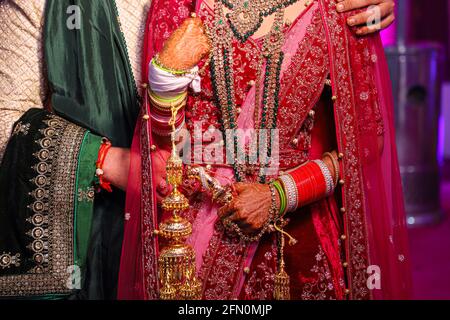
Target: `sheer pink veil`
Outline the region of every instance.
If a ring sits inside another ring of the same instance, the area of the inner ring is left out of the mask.
[[[369,38],[369,51],[371,55],[376,90],[378,97],[378,103],[384,127],[384,139],[382,147],[374,145],[375,137],[366,132],[362,133],[360,139],[360,146],[362,161],[366,203],[366,221],[367,225],[370,269],[367,282],[369,289],[373,289],[373,298],[378,299],[406,299],[411,298],[411,279],[407,231],[402,189],[396,147],[392,94],[390,77],[381,40],[379,34]],[[377,288],[376,283],[381,279],[381,288]],[[370,152],[371,156],[367,156]]]
[[[396,152],[393,113],[393,105],[389,74],[380,38],[376,35],[369,38],[364,54],[370,55],[373,62],[370,67],[373,77],[368,83],[373,87],[375,94],[373,99],[381,112],[384,130],[384,149],[379,150],[377,133],[372,130],[359,130],[358,139],[364,189],[364,200],[365,216],[360,223],[364,223],[367,231],[367,243],[371,268],[367,283],[375,299],[405,299],[410,297],[411,288],[407,233],[401,183]],[[127,194],[125,227],[118,287],[118,299],[157,299],[157,276],[156,259],[158,248],[157,238],[151,232],[155,229],[158,221],[155,194],[152,175],[153,169],[150,146],[152,142],[150,123],[142,119],[142,115],[149,113],[148,105],[145,101],[135,130],[135,134],[131,150],[131,160]],[[164,40],[180,21],[184,20],[194,8],[189,7],[196,1],[173,0],[169,1],[153,0],[151,6],[146,28],[143,64],[143,82],[147,83],[148,65],[151,58],[159,51]],[[364,108],[370,103],[366,102],[355,106],[360,127],[367,126],[367,119],[359,114],[366,114]],[[353,78],[354,92],[369,91]],[[355,71],[363,68],[361,61],[351,61]],[[353,52],[361,52],[360,48],[350,48],[350,61],[353,58]],[[356,47],[358,42],[350,35],[350,46]],[[157,17],[153,13],[161,9],[164,13]],[[376,285],[381,280],[381,289]]]
[[[157,238],[145,231],[143,225],[148,225],[149,229],[156,229],[157,217],[156,193],[152,175],[153,169],[152,158],[150,154],[150,148],[152,141],[150,122],[143,120],[143,115],[148,113],[148,96],[144,90],[144,98],[141,115],[138,119],[131,148],[130,167],[125,212],[126,217],[118,283],[118,300],[138,300],[155,298],[155,295],[150,295],[147,286],[145,269],[150,269],[155,266],[145,265],[145,255],[144,248],[153,252],[155,256],[158,248]],[[147,83],[149,61],[160,48],[155,48],[152,26],[154,18],[153,12],[159,1],[153,0],[150,8],[146,24],[143,49],[142,70],[142,83]],[[144,220],[144,208],[153,219]],[[148,168],[142,167],[145,159]],[[144,141],[149,143],[146,145],[141,145]],[[147,201],[143,201],[145,195]]]

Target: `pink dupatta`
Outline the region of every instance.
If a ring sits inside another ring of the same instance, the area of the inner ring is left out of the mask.
[[[326,28],[330,57],[330,71],[335,97],[337,132],[339,149],[344,153],[343,169],[347,186],[343,199],[346,208],[345,227],[349,238],[346,244],[347,259],[349,263],[348,275],[351,298],[358,299],[376,298],[385,299],[409,298],[410,283],[404,210],[396,152],[393,126],[392,103],[389,76],[379,35],[366,39],[357,39],[345,24],[345,16],[336,14],[334,0],[318,0]],[[157,272],[158,240],[152,233],[157,228],[158,218],[154,185],[152,177],[153,168],[151,147],[152,143],[150,123],[140,119],[136,127],[131,153],[131,164],[126,207],[130,219],[126,222],[119,278],[118,299],[157,299],[159,286]],[[146,29],[147,34],[144,46],[143,73],[145,84],[148,74],[148,63],[171,33],[194,9],[192,1],[184,0],[153,0]],[[194,233],[190,241],[196,249],[200,269],[202,253],[207,247],[216,218],[215,214],[216,208],[206,202],[194,224]],[[384,123],[384,150],[378,153],[377,133],[370,129],[366,130],[367,117],[374,117],[373,106],[378,106]],[[381,289],[369,290],[367,269],[370,265],[381,271]],[[245,108],[251,108],[252,94],[250,91],[242,114],[246,114]],[[144,103],[142,114],[150,113],[148,103]],[[249,249],[247,259],[251,259],[256,246]],[[226,176],[230,173],[225,170],[218,175]],[[297,32],[301,34],[301,27]],[[289,46],[287,41],[285,49]]]

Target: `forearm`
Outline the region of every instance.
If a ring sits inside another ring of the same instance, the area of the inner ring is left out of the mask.
[[[156,56],[150,63],[149,70],[149,82],[148,95],[150,114],[150,119],[152,126],[152,131],[161,146],[165,146],[169,144],[172,131],[179,131],[185,126],[185,107],[187,100],[189,86],[196,92],[200,92],[200,79],[197,73],[199,68],[195,67],[191,70],[181,71],[169,69],[162,65]]]
[[[310,161],[289,173],[279,177],[278,182],[283,188],[281,196],[285,198],[286,205],[285,212],[290,212],[294,211],[298,208],[308,205],[333,194],[337,185],[339,184],[339,155],[334,151],[324,154],[323,158],[318,160]]]
[[[122,190],[125,190],[127,186],[130,162],[130,153],[129,149],[120,148],[112,147],[106,155],[103,167],[104,177],[109,182],[116,187]]]

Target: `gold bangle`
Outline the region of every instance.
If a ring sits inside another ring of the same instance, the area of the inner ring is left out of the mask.
[[[191,73],[190,70],[179,70],[173,69],[164,65],[160,60],[159,58],[159,54],[160,53],[156,54],[152,60],[152,63],[157,67],[164,71],[168,72],[176,76],[183,76]]]
[[[185,97],[182,101],[177,102],[177,103],[167,107],[168,106],[161,106],[156,103],[155,103],[152,101],[150,102],[152,106],[153,107],[158,110],[165,113],[171,113],[172,108],[174,108],[178,109],[182,107],[186,104],[187,100]]]
[[[187,95],[187,90],[182,93],[178,95],[178,97],[170,99],[171,98],[166,98],[158,96],[157,94],[150,89],[148,89],[149,97],[156,103],[161,105],[162,106],[173,104],[178,102],[184,99]]]
[[[335,158],[330,152],[325,152],[322,157],[322,158],[329,157],[332,162],[333,168],[334,166],[335,176],[335,182],[334,180],[335,187],[337,186],[339,179],[340,172],[339,165],[338,161]]]
[[[150,100],[151,104],[156,108],[161,111],[168,112],[174,107],[178,107],[186,103],[187,99],[187,92],[184,93],[176,100],[168,102],[164,102],[158,99],[153,92],[149,89],[148,88],[148,93]]]

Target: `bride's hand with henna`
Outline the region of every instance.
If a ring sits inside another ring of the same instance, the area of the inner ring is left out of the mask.
[[[189,70],[198,64],[202,58],[208,54],[211,49],[208,37],[207,37],[203,23],[200,18],[187,18],[178,29],[177,28],[165,43],[159,55],[159,59],[162,64],[170,69],[179,70]]]
[[[269,218],[269,214],[272,204],[270,187],[266,184],[250,183],[236,183],[234,186],[235,194],[234,199],[228,204],[219,209],[218,215],[222,220],[227,219],[237,224],[241,228],[244,233],[251,234],[257,232],[262,228]],[[276,192],[277,207],[279,208],[279,194]]]

